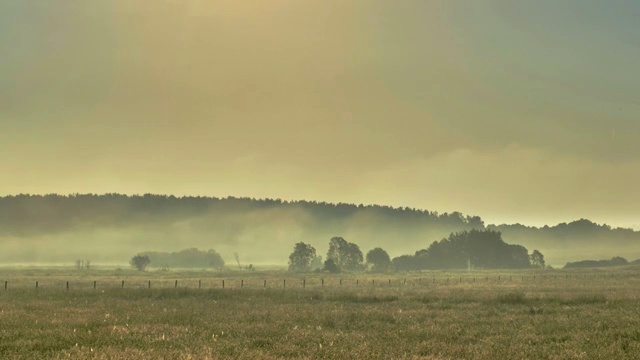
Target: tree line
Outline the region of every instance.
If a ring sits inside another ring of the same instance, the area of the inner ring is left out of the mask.
[[[307,210],[319,227],[330,221],[350,218],[359,215],[374,216],[385,224],[405,226],[424,226],[431,229],[448,229],[448,232],[476,229],[489,229],[498,231],[514,241],[524,243],[529,239],[537,243],[554,242],[562,244],[576,240],[595,241],[606,237],[612,242],[623,244],[637,244],[640,239],[640,232],[625,228],[614,228],[605,224],[600,225],[584,219],[552,226],[532,227],[519,224],[486,225],[480,216],[464,215],[460,212],[442,213],[417,208],[310,201],[290,201],[278,199],[259,199],[244,197],[229,197],[223,198],[195,196],[178,197],[170,195],[147,194],[141,195],[109,194],[80,194],[64,195],[54,194],[42,195],[21,194],[0,197],[0,235],[21,236],[42,233],[56,233],[72,230],[78,226],[118,226],[137,225],[161,221],[176,221],[214,212],[235,213],[275,209]]]
[[[566,269],[583,268],[604,267],[608,267],[630,265],[640,265],[640,259],[629,261],[622,257],[617,256],[612,258],[608,260],[585,260],[574,262],[569,262],[563,267]]]
[[[358,245],[347,241],[341,237],[333,237],[329,243],[329,248],[324,263],[314,247],[303,242],[296,243],[289,257],[289,270],[294,272],[325,271],[332,273],[346,271],[369,271],[376,272],[399,271],[410,271],[430,269],[501,269],[542,268],[546,267],[544,256],[540,251],[535,250],[530,254],[524,246],[508,244],[502,240],[501,233],[493,230],[479,230],[475,230],[451,233],[449,237],[432,243],[429,247],[418,251],[413,255],[404,255],[391,259],[386,251],[379,247],[371,250],[364,256]]]
[[[414,249],[423,250],[424,239],[440,239],[456,232],[479,230],[495,230],[513,243],[542,250],[549,255],[549,261],[555,264],[574,260],[574,249],[593,249],[593,254],[611,257],[623,251],[629,256],[640,257],[640,232],[629,229],[613,228],[583,219],[554,226],[532,227],[521,225],[486,225],[480,217],[462,214],[458,212],[444,213],[415,208],[372,205],[228,197],[224,198],[208,197],[154,195],[90,194],[52,195],[20,195],[0,197],[0,241],[9,244],[0,254],[0,261],[9,262],[51,262],[66,258],[91,258],[96,261],[114,261],[122,255],[114,249],[128,246],[137,239],[146,242],[157,241],[162,248],[174,248],[187,241],[191,246],[208,248],[213,240],[217,250],[223,252],[240,251],[251,261],[278,261],[298,239],[327,239],[333,234],[348,234],[352,238],[362,239],[357,244],[368,249],[379,247],[385,248],[389,238],[402,239],[395,243],[394,250],[408,255],[394,262],[397,268],[421,268],[436,265],[438,258],[434,256],[427,262],[423,256],[414,254]],[[104,240],[112,241],[113,246],[97,254],[91,251]],[[73,241],[72,254],[60,250]],[[290,225],[295,231],[280,231]],[[433,253],[439,250],[434,246]]]
[[[369,250],[365,256],[359,246],[340,237],[331,237],[325,261],[312,245],[302,242],[296,243],[288,261],[289,270],[295,272],[323,271],[332,273],[362,271],[380,272],[399,271],[410,271],[430,269],[497,269],[546,268],[544,255],[536,249],[530,255],[526,248],[520,245],[508,244],[502,240],[501,233],[493,230],[472,230],[451,233],[449,237],[433,243],[426,248],[416,251],[414,255],[404,255],[391,259],[387,251],[379,247]],[[130,261],[131,266],[143,272],[152,263],[164,268],[174,267],[185,268],[213,268],[221,270],[226,263],[215,250],[202,251],[191,247],[178,252],[157,252],[149,251],[137,254]],[[235,256],[239,266],[240,263],[236,252]]]
[[[79,225],[104,226],[123,225],[137,225],[151,222],[186,219],[205,214],[218,212],[233,213],[245,213],[254,211],[276,209],[291,209],[308,211],[318,223],[348,218],[361,213],[378,216],[391,223],[415,224],[426,224],[458,229],[469,228],[484,228],[484,223],[479,216],[465,216],[459,212],[443,213],[415,208],[311,201],[290,201],[278,199],[259,199],[244,197],[233,197],[219,198],[215,197],[159,195],[155,194],[134,195],[116,194],[83,194],[61,195],[57,194],[39,195],[22,194],[0,197],[0,234],[15,235],[19,236],[40,233],[53,233],[71,230]]]

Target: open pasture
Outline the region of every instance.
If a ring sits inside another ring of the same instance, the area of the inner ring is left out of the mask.
[[[0,290],[0,359],[159,359],[272,358],[335,358],[514,359],[640,359],[640,269],[631,267],[600,270],[428,272],[405,274],[313,274],[304,276],[283,272],[139,272],[110,270],[72,271],[65,269],[1,269],[0,280],[8,288]]]

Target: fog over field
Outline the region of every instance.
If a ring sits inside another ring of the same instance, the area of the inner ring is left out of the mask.
[[[108,195],[38,196],[0,197],[0,243],[3,248],[0,259],[4,263],[56,263],[69,264],[78,259],[90,259],[95,263],[126,264],[133,254],[146,251],[160,251],[173,252],[188,248],[212,249],[221,254],[228,266],[235,266],[233,254],[237,252],[243,264],[286,264],[295,243],[306,242],[317,248],[320,256],[326,254],[329,241],[333,236],[340,236],[358,245],[365,252],[376,247],[384,248],[392,257],[414,253],[455,232],[474,229],[490,229],[501,231],[506,242],[523,245],[530,251],[537,249],[546,256],[548,264],[560,266],[567,262],[590,258],[603,259],[623,255],[632,260],[640,257],[640,232],[629,229],[616,229],[584,220],[542,228],[526,227],[522,225],[485,225],[480,217],[464,215],[456,212],[439,214],[425,210],[367,205],[333,204],[301,201],[259,200],[244,198],[179,198],[163,195],[130,196],[112,194]]]
[[[0,0],[0,359],[447,359],[639,359],[640,349],[640,0],[565,0]]]
[[[341,236],[365,250],[380,246],[394,256],[416,253],[453,232],[477,227],[500,230],[506,242],[541,250],[553,266],[587,258],[638,257],[640,223],[640,157],[639,50],[638,2],[567,1],[483,2],[427,0],[355,0],[346,2],[300,1],[55,1],[4,0],[0,7],[0,194],[149,194],[287,200],[287,204],[268,201],[202,201],[92,200],[2,200],[0,224],[0,262],[71,262],[78,257],[123,264],[138,251],[178,251],[185,248],[215,249],[231,264],[236,251],[244,263],[285,263],[294,244],[304,240],[325,255],[330,237]],[[311,205],[305,201],[358,205]],[[386,206],[430,211],[391,210]],[[358,204],[378,204],[382,207],[360,208]]]

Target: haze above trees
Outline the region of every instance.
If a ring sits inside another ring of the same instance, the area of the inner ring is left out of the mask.
[[[558,265],[587,258],[609,258],[623,254],[632,258],[640,258],[640,232],[600,225],[584,219],[540,228],[521,225],[485,225],[481,218],[456,212],[446,213],[425,210],[372,205],[334,204],[311,201],[288,202],[276,199],[181,197],[154,195],[131,196],[115,194],[89,195],[21,195],[0,197],[0,242],[3,246],[0,262],[68,262],[77,259],[92,259],[95,263],[118,262],[145,251],[170,252],[186,248],[215,249],[224,259],[231,260],[234,252],[241,253],[245,263],[281,263],[296,242],[306,242],[323,253],[327,250],[327,240],[339,234],[364,250],[382,248],[392,257],[411,254],[455,233],[474,230],[492,230],[500,232],[507,243],[520,245],[543,252],[547,263]]]

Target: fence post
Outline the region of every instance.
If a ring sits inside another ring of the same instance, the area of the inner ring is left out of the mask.
[[[36,289],[38,289],[38,281],[36,281],[36,285],[35,283],[36,286]]]
[[[303,289],[306,288],[306,279],[303,279]]]
[[[125,281],[123,280],[122,279],[121,287],[124,288]]]
[[[267,284],[267,280],[264,280],[264,288],[266,288]]]
[[[148,283],[148,287],[150,290],[151,286],[151,282],[149,279]]]
[[[69,288],[69,283],[67,280],[66,285],[66,289],[68,292]]]
[[[96,286],[97,282],[95,280],[93,283],[93,288],[96,289]]]
[[[342,286],[342,280],[341,278],[339,284],[340,282],[340,286]]]
[[[201,286],[201,280],[199,280],[199,285],[198,287],[200,290]]]
[[[177,288],[178,284],[178,280],[175,280],[175,283],[174,288]]]
[[[224,290],[225,286],[225,280],[222,280],[222,287]]]
[[[286,288],[286,279],[283,279],[283,288]]]
[[[359,279],[356,279],[356,286],[360,285],[359,284]]]
[[[391,286],[391,279],[389,279],[388,282],[389,286]]]
[[[245,287],[244,286],[244,281],[245,280],[241,279],[241,288]]]
[[[321,286],[324,287],[324,278],[322,278],[321,281]]]
[[[4,287],[6,291],[8,286],[8,281],[5,281],[5,286]]]

